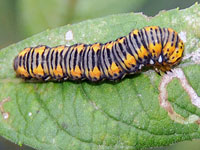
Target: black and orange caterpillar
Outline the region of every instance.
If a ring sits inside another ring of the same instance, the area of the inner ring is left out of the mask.
[[[153,66],[157,72],[161,71],[166,72],[179,63],[182,57],[184,49],[184,45],[177,32],[170,28],[161,28],[158,26],[148,26],[150,27],[145,27],[139,30],[134,30],[127,35],[119,38],[114,41],[111,41],[104,44],[100,43],[90,44],[76,44],[69,46],[62,45],[50,48],[50,47],[43,45],[26,48],[20,52],[18,56],[15,57],[14,62],[14,69],[17,75],[23,78],[28,79],[32,78],[41,79],[45,81],[49,79],[62,80],[70,79],[75,80],[80,80],[87,79],[93,81],[98,81],[103,79],[114,80],[119,79],[128,74],[136,73],[141,70],[143,66]]]

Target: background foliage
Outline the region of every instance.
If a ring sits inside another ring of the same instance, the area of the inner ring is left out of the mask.
[[[48,29],[56,27],[67,24],[78,22],[82,20],[105,16],[111,14],[121,13],[126,12],[143,12],[147,15],[153,16],[163,9],[169,9],[178,7],[183,8],[187,7],[193,4],[196,1],[170,1],[172,2],[167,1],[153,0],[154,1],[142,0],[141,1],[135,0],[123,0],[125,1],[117,0],[47,0],[49,1],[43,0],[44,1],[36,0],[10,0],[6,1],[4,0],[0,0],[0,35],[0,48],[5,47],[10,44],[21,40],[34,34],[42,31]],[[178,148],[188,146],[192,142],[186,142],[181,145],[177,144],[169,148],[172,149]],[[199,142],[192,143],[193,149],[199,146]],[[9,149],[5,145],[1,145],[0,149]],[[23,149],[30,149],[32,148],[26,147]],[[12,150],[15,147],[12,145]],[[11,144],[7,144],[10,146]]]

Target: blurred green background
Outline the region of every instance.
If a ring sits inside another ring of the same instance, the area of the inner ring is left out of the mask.
[[[138,12],[142,12],[148,16],[154,16],[162,10],[166,10],[173,9],[178,7],[181,9],[186,8],[199,1],[191,0],[0,0],[0,49],[29,37],[34,34],[44,31],[44,30],[75,23],[88,19],[96,18],[119,13]],[[168,147],[161,148],[157,148],[157,150],[200,150],[200,140],[195,140],[193,141],[188,141],[175,144]],[[28,150],[32,150],[32,148],[25,146],[19,147],[19,146],[8,141],[3,138],[0,138],[0,150],[15,150],[19,149]]]

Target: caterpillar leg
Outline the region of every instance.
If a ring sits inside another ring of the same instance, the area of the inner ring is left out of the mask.
[[[161,76],[160,70],[156,67],[154,67],[155,72],[160,76]]]
[[[49,75],[47,76],[42,77],[43,82],[44,81],[47,81],[51,79],[51,77]]]

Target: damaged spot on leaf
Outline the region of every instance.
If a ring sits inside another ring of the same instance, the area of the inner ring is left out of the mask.
[[[11,100],[10,99],[9,97],[4,99],[0,102],[0,110],[4,120],[7,120],[9,118],[9,114],[7,111],[6,113],[3,107],[3,104]]]
[[[179,68],[178,68],[176,69],[175,69],[171,72],[169,72],[165,75],[163,77],[159,87],[160,94],[159,97],[161,107],[162,107],[167,111],[170,118],[176,122],[183,124],[195,123],[200,124],[200,120],[199,116],[195,115],[192,115],[187,118],[184,118],[180,115],[176,113],[171,105],[168,100],[167,85],[171,82],[173,78],[177,78],[180,82],[180,83],[183,88],[187,93],[188,94],[193,105],[194,105],[199,108],[200,108],[200,98],[196,93],[192,87],[191,87],[186,78],[183,71]]]

